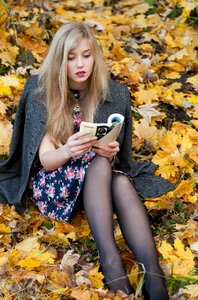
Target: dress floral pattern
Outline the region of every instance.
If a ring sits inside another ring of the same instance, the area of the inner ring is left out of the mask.
[[[36,205],[41,212],[45,215],[53,219],[67,222],[71,220],[72,215],[76,202],[81,190],[82,190],[86,171],[90,163],[96,155],[93,151],[88,151],[77,157],[72,158],[64,165],[56,170],[50,171],[45,170],[41,165],[38,158],[35,161],[31,173],[28,186],[29,194],[30,198]],[[81,120],[80,113],[75,111],[73,115],[74,119],[74,131],[78,132]]]

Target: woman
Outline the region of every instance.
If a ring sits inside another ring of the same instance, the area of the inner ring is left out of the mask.
[[[29,196],[43,213],[52,218],[64,221],[70,221],[76,204],[82,199],[88,222],[99,252],[100,262],[107,286],[113,290],[121,290],[128,294],[132,293],[133,289],[128,280],[114,239],[113,220],[113,211],[115,210],[124,238],[128,246],[134,253],[138,261],[142,263],[146,271],[144,292],[145,299],[160,300],[169,299],[163,278],[163,274],[158,262],[155,245],[145,210],[136,190],[127,175],[131,172],[131,119],[130,96],[126,87],[108,78],[101,52],[97,42],[91,31],[84,23],[69,22],[58,30],[54,37],[48,53],[39,71],[39,75],[31,77],[27,82],[19,104],[13,134],[9,158],[0,165],[0,200],[15,205],[18,210],[24,210],[21,200],[28,186]],[[106,146],[94,147],[97,141],[96,137],[90,136],[88,132],[79,132],[79,127],[81,120],[87,121],[106,122],[108,117],[111,113],[119,113],[125,116],[125,121],[117,141],[113,142]],[[87,151],[91,146],[93,150]]]

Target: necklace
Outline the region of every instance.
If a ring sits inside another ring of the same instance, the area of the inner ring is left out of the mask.
[[[71,89],[71,91],[73,95],[76,102],[74,106],[73,111],[76,113],[80,113],[80,107],[79,103],[80,95],[80,91],[78,90]]]

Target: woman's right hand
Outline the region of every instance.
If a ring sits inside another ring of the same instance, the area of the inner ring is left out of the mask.
[[[65,150],[67,155],[70,157],[74,157],[78,156],[82,154],[95,144],[96,144],[97,140],[97,137],[93,136],[90,136],[90,132],[80,132],[80,131],[70,136],[67,141],[65,145],[63,146]]]

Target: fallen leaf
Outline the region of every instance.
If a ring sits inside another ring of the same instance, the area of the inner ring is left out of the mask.
[[[160,116],[163,114],[161,113],[157,110],[154,108],[158,106],[158,104],[154,104],[154,103],[152,104],[147,104],[138,106],[135,110],[136,111],[146,120],[147,120],[150,125],[152,117]]]
[[[68,267],[73,271],[75,263],[76,264],[77,264],[80,258],[80,255],[76,253],[72,253],[75,251],[73,250],[68,250],[64,255],[61,261],[61,267],[63,268]]]
[[[91,270],[90,270],[89,274],[89,278],[91,282],[93,288],[103,288],[104,285],[102,280],[103,280],[104,277],[102,273],[98,271],[99,267],[100,266],[96,266],[96,267]]]

